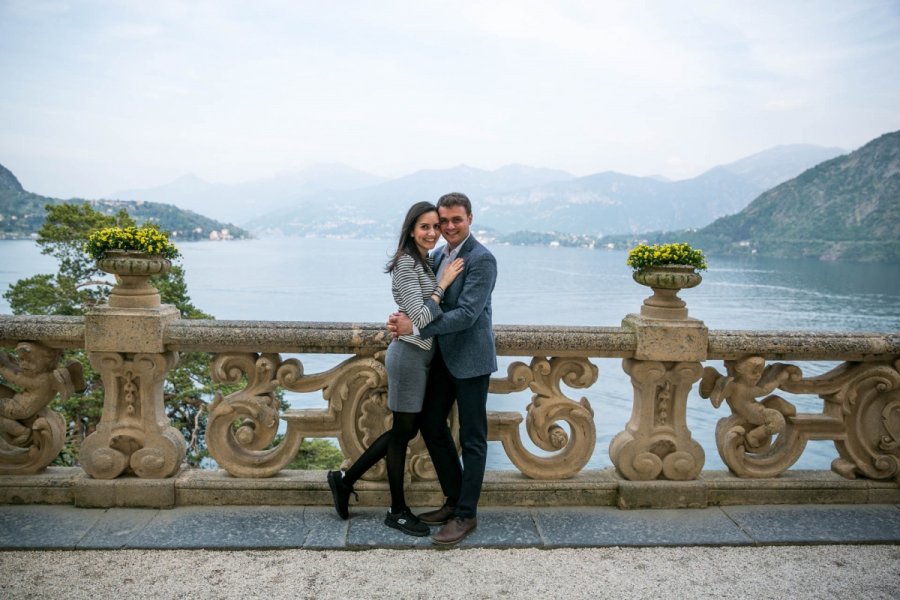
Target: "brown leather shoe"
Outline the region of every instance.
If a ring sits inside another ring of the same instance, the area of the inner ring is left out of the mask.
[[[475,518],[465,518],[455,517],[450,520],[435,534],[431,537],[434,543],[442,545],[452,545],[459,542],[475,530],[477,523]]]
[[[455,508],[445,503],[438,509],[419,514],[417,516],[420,521],[429,525],[442,525],[444,524],[453,517]]]

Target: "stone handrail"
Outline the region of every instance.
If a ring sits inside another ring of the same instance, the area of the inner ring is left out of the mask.
[[[20,341],[25,340],[38,341],[47,346],[60,349],[80,349],[85,347],[85,318],[80,316],[18,316],[0,315],[0,347],[13,347]]]
[[[900,356],[900,333],[878,333],[806,331],[753,331],[711,330],[709,334],[707,353],[709,359],[731,360],[750,355],[761,355],[768,359],[788,360],[872,361],[887,360]]]
[[[343,323],[201,320],[178,320],[165,327],[164,346],[170,351],[225,351],[355,353],[370,355],[387,347],[384,325],[376,323]],[[833,332],[829,331],[712,330],[708,332],[707,358],[729,360],[753,354],[779,360],[877,361],[900,356],[900,333]],[[571,327],[496,325],[495,330],[498,354],[511,356],[532,354],[536,350],[546,355],[633,358],[637,342],[634,331],[619,327]],[[0,347],[12,347],[22,340],[38,341],[55,349],[85,348],[85,318],[78,316],[20,316],[0,315]]]
[[[166,348],[178,351],[208,351],[211,347],[227,351],[329,352],[370,354],[385,349],[388,341],[383,323],[341,323],[193,320],[174,323],[167,328]],[[864,361],[885,360],[900,355],[900,333],[821,332],[745,330],[710,330],[708,336],[707,357],[718,359],[732,359],[751,354],[759,354],[771,359]],[[498,355],[509,356],[539,354],[551,356],[580,356],[614,358],[633,358],[637,342],[635,331],[619,327],[572,327],[505,325],[499,324],[494,329]]]

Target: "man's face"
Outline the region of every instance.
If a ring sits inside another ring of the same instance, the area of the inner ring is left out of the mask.
[[[469,234],[470,226],[472,222],[472,215],[466,213],[465,207],[461,206],[450,206],[448,207],[441,207],[438,209],[440,224],[441,235],[450,246],[454,248],[467,238]]]

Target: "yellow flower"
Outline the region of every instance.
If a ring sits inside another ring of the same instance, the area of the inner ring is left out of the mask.
[[[655,245],[640,244],[630,250],[626,263],[636,271],[654,266],[667,265],[688,265],[700,270],[707,269],[707,264],[702,251],[693,249],[686,243],[673,243],[669,244]]]
[[[153,226],[145,226],[140,228],[130,227],[121,228],[117,227],[102,229],[91,234],[84,246],[85,252],[96,260],[104,257],[108,250],[132,250],[165,257],[170,259],[179,256],[177,248],[168,240],[167,236]]]

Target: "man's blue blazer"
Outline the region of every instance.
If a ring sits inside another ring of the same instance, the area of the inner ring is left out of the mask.
[[[464,259],[464,269],[445,292],[441,307],[443,315],[420,330],[420,334],[424,339],[436,336],[445,363],[453,377],[460,379],[486,375],[497,370],[496,350],[492,325],[491,295],[497,278],[496,260],[490,251],[470,235],[459,251],[458,258]],[[443,247],[434,251],[434,269],[436,273],[444,256]]]

